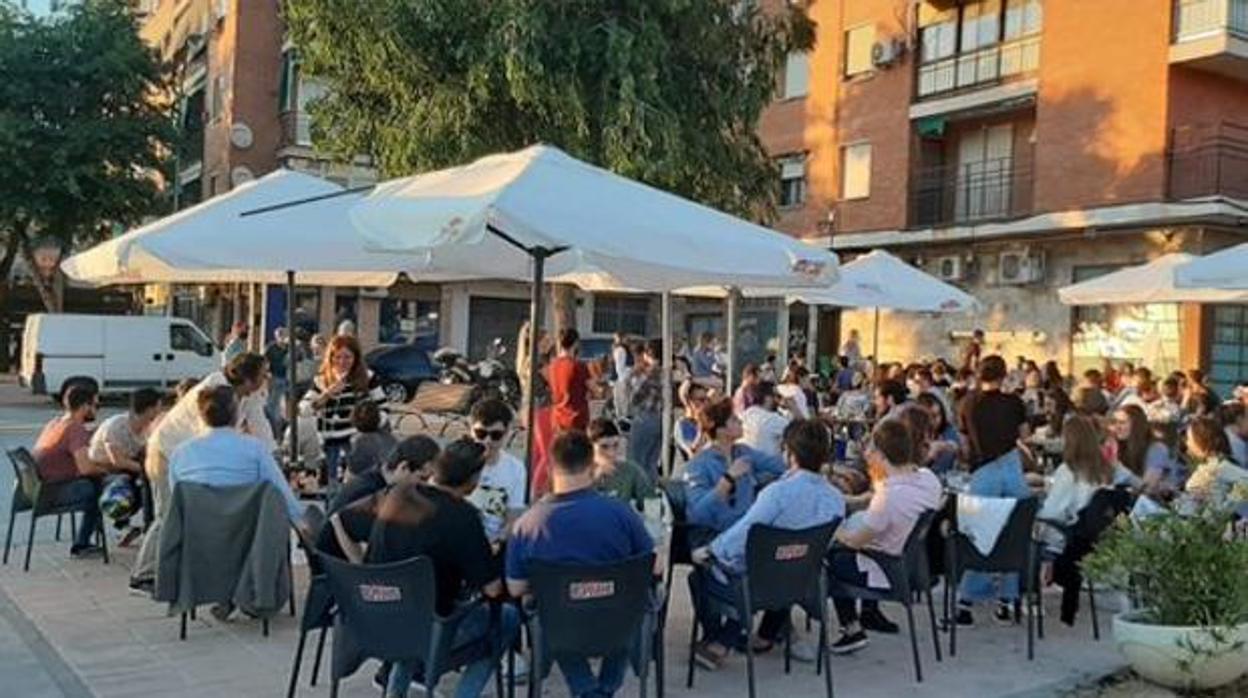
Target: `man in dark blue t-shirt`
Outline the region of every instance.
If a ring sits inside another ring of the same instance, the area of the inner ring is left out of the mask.
[[[640,518],[628,505],[597,493],[594,488],[592,443],[584,433],[570,430],[556,438],[553,444],[552,494],[538,502],[516,521],[507,545],[506,572],[508,590],[513,597],[520,598],[529,593],[529,564],[534,561],[581,564],[606,564],[653,552],[653,543]],[[556,657],[573,696],[611,696],[620,688],[628,665],[627,655],[605,657],[596,678],[586,657],[561,656]]]

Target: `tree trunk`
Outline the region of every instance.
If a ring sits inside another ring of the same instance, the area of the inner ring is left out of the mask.
[[[556,332],[564,328],[577,328],[575,287],[569,284],[555,283],[550,284],[554,317],[554,327]]]
[[[10,332],[9,304],[12,294],[11,272],[19,250],[19,233],[13,232],[5,240],[3,256],[0,260],[0,372],[8,373],[13,367],[12,357],[9,350],[11,341]]]

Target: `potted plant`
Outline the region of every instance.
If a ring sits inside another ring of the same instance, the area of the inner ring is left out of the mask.
[[[1167,512],[1139,521],[1123,518],[1104,534],[1093,553],[1084,559],[1084,570],[1093,580],[1128,594],[1132,609],[1115,617],[1113,629],[1115,641],[1133,669],[1142,677],[1165,686],[1185,690],[1214,688],[1230,683],[1248,672],[1248,537],[1242,529],[1237,534],[1231,513],[1206,507],[1188,516]]]

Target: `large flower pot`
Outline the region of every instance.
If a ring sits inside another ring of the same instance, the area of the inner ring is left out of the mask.
[[[1216,631],[1195,626],[1164,626],[1140,622],[1138,612],[1118,614],[1114,619],[1113,633],[1116,644],[1134,671],[1146,679],[1167,687],[1181,689],[1211,689],[1231,683],[1248,672],[1248,624]]]

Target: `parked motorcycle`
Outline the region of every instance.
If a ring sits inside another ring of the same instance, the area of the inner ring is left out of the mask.
[[[495,338],[482,361],[473,363],[452,347],[444,347],[434,352],[431,358],[439,368],[439,381],[444,384],[464,384],[474,386],[473,401],[489,398],[500,398],[514,409],[520,407],[521,389],[518,375],[502,358],[506,355],[507,347],[501,339]]]

